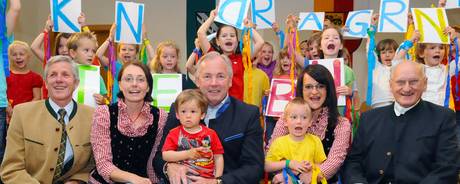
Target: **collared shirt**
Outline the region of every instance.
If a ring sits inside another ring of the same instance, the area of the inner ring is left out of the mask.
[[[72,159],[74,154],[73,151],[70,141],[69,137],[67,135],[66,145],[66,149],[64,158],[64,162],[65,164],[70,160]],[[64,118],[64,121],[66,125],[67,126],[70,120],[69,119],[74,107],[74,103],[75,102],[71,101],[63,108],[66,110],[66,114]],[[61,107],[54,102],[50,97],[49,99],[49,103],[53,110],[57,115],[57,119],[60,119],[60,116],[58,112],[61,108]]]
[[[227,95],[217,106],[213,106],[215,107],[209,105],[207,109],[206,117],[205,117],[204,121],[207,127],[209,127],[209,120],[217,118],[219,110],[229,99],[228,93]]]
[[[395,115],[399,117],[399,116],[403,115],[408,111],[417,105],[420,101],[419,99],[417,102],[418,103],[416,103],[412,106],[407,108],[403,107],[397,102],[395,100],[394,109]]]

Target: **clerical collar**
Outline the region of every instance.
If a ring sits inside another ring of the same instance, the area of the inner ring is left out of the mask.
[[[420,101],[419,99],[417,102],[418,103],[416,103],[412,106],[407,108],[403,107],[397,102],[395,100],[394,109],[395,115],[399,117],[399,116],[403,115],[408,111],[417,105]]]

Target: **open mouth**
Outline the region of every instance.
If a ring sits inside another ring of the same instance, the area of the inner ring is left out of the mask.
[[[435,55],[434,57],[433,55],[433,59],[434,59],[438,60],[442,58],[438,55]]]
[[[321,98],[322,97],[316,96],[314,97],[310,97],[310,100],[313,102],[319,102]]]
[[[233,47],[233,43],[231,42],[225,42],[225,46],[231,47],[232,45]]]
[[[294,129],[298,131],[302,131],[304,129],[301,127],[295,127]]]
[[[127,61],[131,60],[131,56],[125,56],[123,57],[125,61],[126,59]]]
[[[335,45],[331,43],[332,44],[328,44],[327,47],[328,50],[334,50],[335,49]]]

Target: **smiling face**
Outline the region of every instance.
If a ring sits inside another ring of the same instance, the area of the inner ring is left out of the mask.
[[[272,46],[268,44],[264,44],[262,48],[259,52],[258,57],[261,62],[262,65],[266,66],[270,65],[273,60],[273,48]]]
[[[412,106],[416,104],[420,100],[423,93],[426,89],[427,84],[427,80],[423,72],[424,66],[420,64],[413,62],[402,62],[395,67],[392,72],[390,81],[390,85],[391,91],[394,97],[396,102],[397,102],[403,107],[407,108]]]
[[[10,52],[9,53],[9,58],[12,65],[12,69],[18,70],[22,70],[26,69],[28,62],[30,58],[29,52],[26,47],[22,45],[16,44],[17,45],[13,45],[9,46],[12,47]]]
[[[118,56],[120,60],[124,63],[135,61],[137,58],[137,56],[136,45],[132,44],[120,44],[119,48],[119,52]]]
[[[93,58],[96,52],[97,47],[97,43],[94,41],[90,39],[84,37],[79,40],[78,41],[76,50],[70,49],[70,55],[76,62],[80,64],[91,65],[93,60]]]
[[[302,91],[304,100],[305,100],[313,111],[320,109],[323,105],[326,99],[327,94],[326,85],[318,83],[318,82],[309,75],[305,73],[303,77],[303,86]]]
[[[178,61],[177,51],[175,48],[168,46],[167,46],[163,48],[161,53],[160,56],[160,63],[161,65],[163,70],[162,73],[177,73],[175,69]]]
[[[326,28],[323,32],[321,36],[321,43],[320,45],[325,59],[336,58],[337,58],[339,52],[342,48],[343,47],[342,43],[342,39],[340,34],[337,29],[330,27],[331,28]]]
[[[199,106],[198,102],[195,100],[190,100],[183,103],[179,105],[178,104],[178,108],[176,112],[176,116],[179,120],[181,124],[186,130],[193,131],[199,129],[199,124],[201,120],[205,117],[205,113],[203,112]]]
[[[200,65],[197,70],[197,74],[196,83],[199,88],[206,98],[211,106],[215,106],[222,102],[226,96],[230,87],[232,86],[232,77],[227,67],[232,67],[226,65],[225,62],[221,56],[215,56],[205,60],[204,59],[198,64]]]
[[[222,26],[217,33],[216,37],[217,45],[221,48],[223,53],[227,55],[232,54],[235,52],[238,45],[238,41],[236,29],[230,26]]]
[[[121,78],[121,81],[119,81],[119,86],[120,90],[123,94],[125,102],[138,103],[143,103],[146,96],[149,90],[149,86],[147,82],[147,78],[143,70],[138,66],[132,65],[128,65],[123,71]]]
[[[424,63],[429,66],[436,66],[440,64],[444,58],[445,54],[445,46],[442,44],[437,44],[427,43],[422,51],[417,54],[419,54],[419,58],[423,59]]]
[[[62,61],[53,63],[49,66],[46,74],[45,83],[48,90],[49,96],[52,100],[58,104],[65,105],[69,103],[72,99],[72,95],[74,91],[78,86],[79,82],[74,75],[72,71],[72,65],[67,62]]]

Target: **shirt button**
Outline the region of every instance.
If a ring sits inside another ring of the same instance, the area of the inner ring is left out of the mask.
[[[50,168],[50,171],[54,171],[54,168]]]
[[[54,149],[55,152],[59,150],[58,149],[57,147],[55,148]]]
[[[387,156],[391,156],[392,153],[391,152],[387,152],[386,154]]]
[[[55,128],[56,132],[59,132],[60,128],[56,128],[56,130]]]
[[[383,170],[379,170],[379,174],[382,175],[384,174],[384,171]]]

